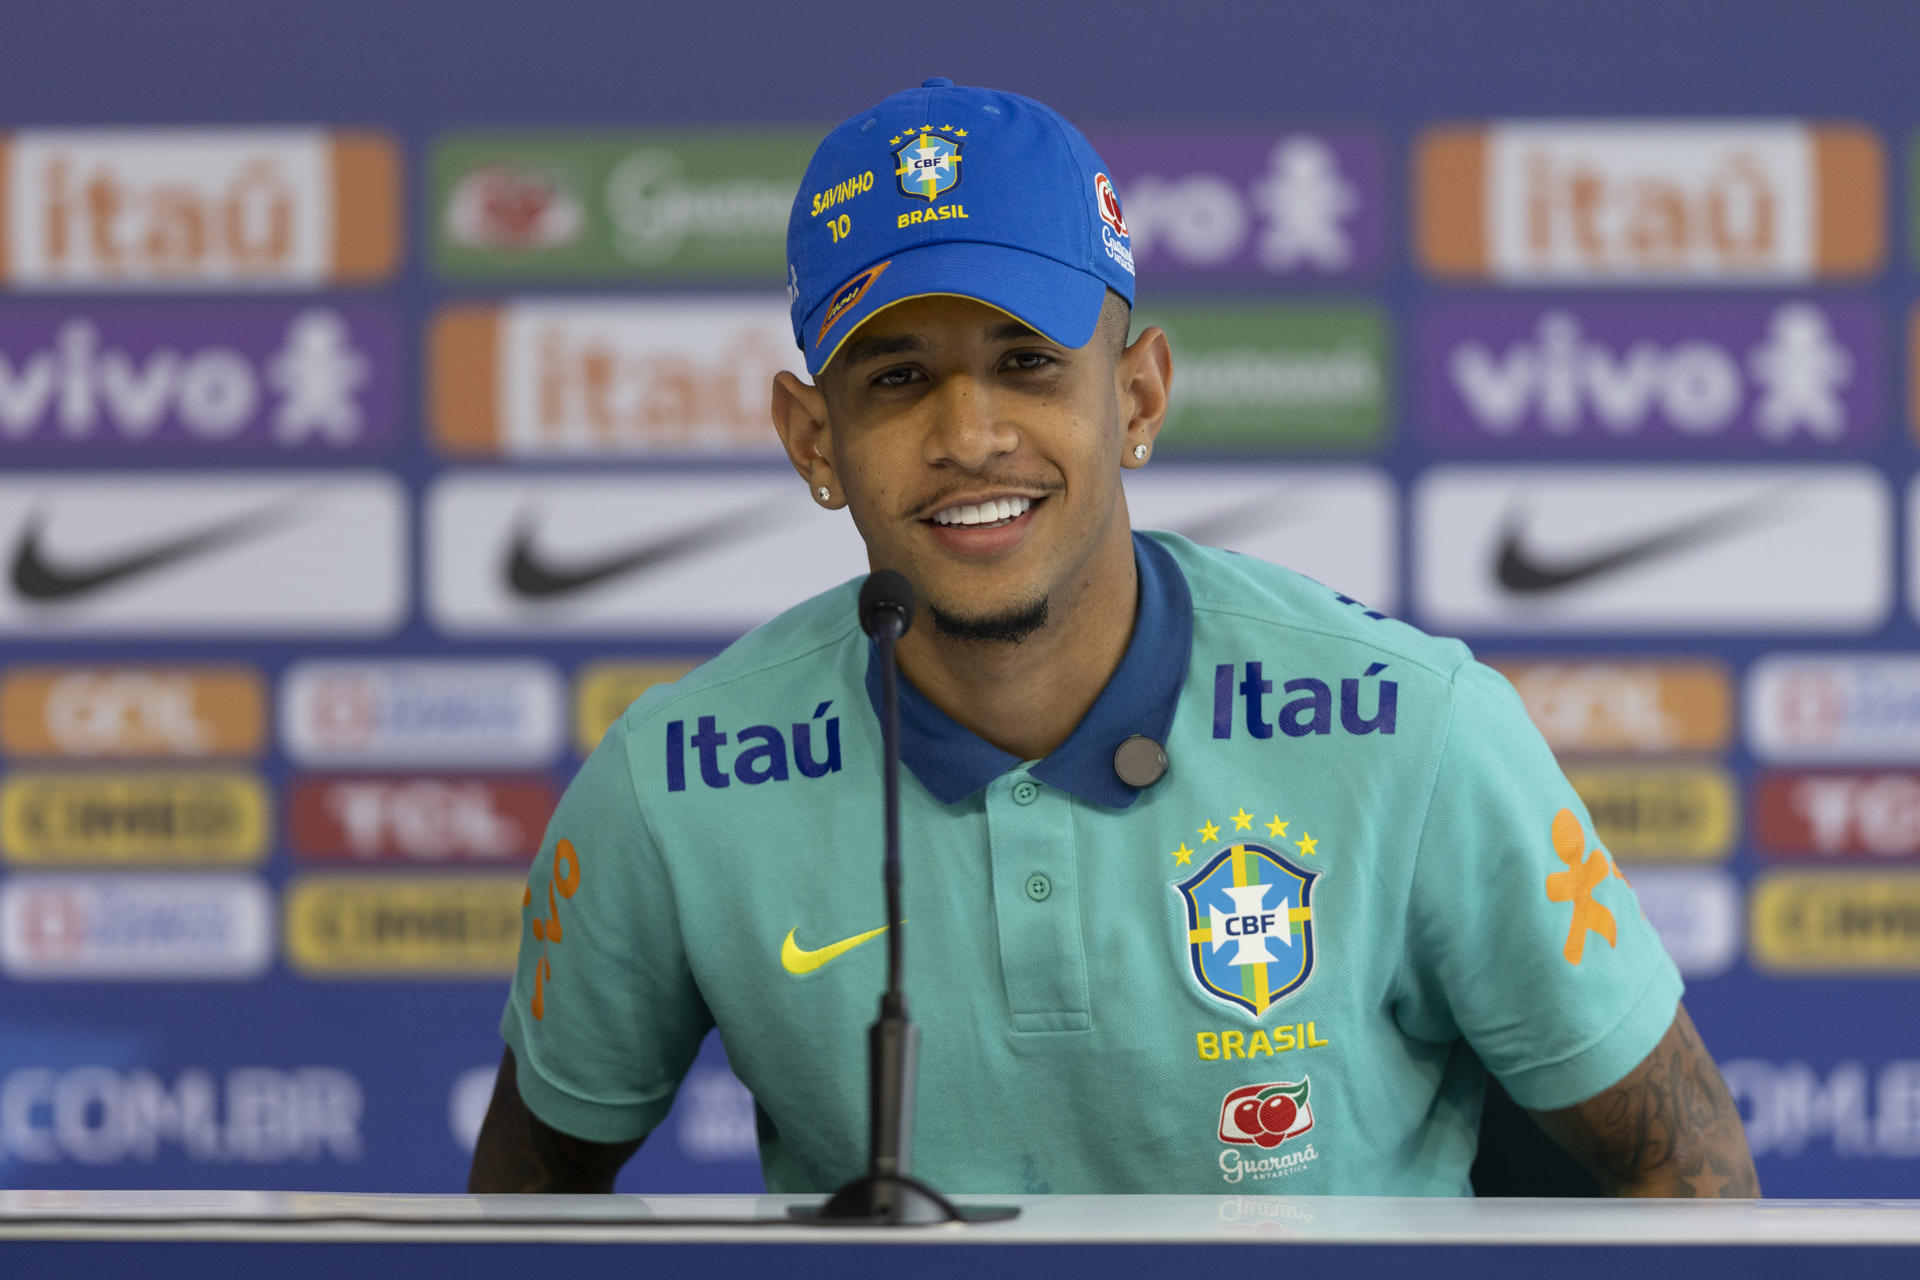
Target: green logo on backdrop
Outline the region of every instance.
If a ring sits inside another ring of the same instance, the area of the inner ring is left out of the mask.
[[[785,282],[785,237],[788,214],[818,134],[809,130],[688,129],[675,131],[463,134],[444,139],[434,150],[431,165],[434,257],[442,274],[467,278],[538,277]]]
[[[1372,449],[1384,443],[1390,411],[1390,368],[1386,317],[1380,308],[1364,304],[1266,304],[1223,301],[1211,304],[1143,308],[1135,328],[1159,323],[1168,333],[1174,356],[1173,400],[1169,418],[1156,446],[1156,453],[1214,451],[1312,451]]]

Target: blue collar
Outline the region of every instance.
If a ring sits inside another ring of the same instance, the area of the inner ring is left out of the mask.
[[[1122,661],[1083,720],[1060,746],[1031,769],[1032,776],[1090,802],[1111,808],[1127,808],[1140,792],[1120,780],[1114,768],[1114,752],[1125,739],[1139,733],[1165,746],[1188,667],[1192,641],[1192,604],[1188,584],[1171,554],[1153,540],[1133,534],[1138,584],[1138,607],[1132,635]],[[940,710],[903,677],[899,685],[901,760],[927,790],[946,805],[971,796],[1022,761],[984,741]],[[877,718],[881,708],[880,669],[871,644],[865,684]]]

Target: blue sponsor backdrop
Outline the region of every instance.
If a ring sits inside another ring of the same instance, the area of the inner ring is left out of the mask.
[[[1408,197],[1413,140],[1427,121],[1522,116],[1839,117],[1875,130],[1888,159],[1887,265],[1837,294],[1875,309],[1890,371],[1917,281],[1905,247],[1904,149],[1915,120],[1910,55],[1920,44],[1920,13],[1904,3],[1803,4],[1628,0],[1591,8],[1493,0],[1438,5],[1357,0],[1279,5],[1037,5],[1000,0],[933,8],[856,2],[792,12],[734,0],[689,5],[473,0],[458,4],[181,2],[163,6],[71,0],[8,12],[0,126],[307,123],[385,129],[402,145],[409,244],[391,284],[350,294],[391,306],[400,320],[399,433],[386,459],[416,497],[440,469],[422,430],[421,343],[432,308],[464,290],[435,276],[424,251],[425,159],[443,132],[470,127],[829,123],[928,74],[1016,89],[1043,98],[1089,128],[1241,131],[1284,122],[1364,129],[1385,142],[1388,209],[1385,269],[1338,293],[1386,302],[1399,337],[1398,404],[1407,407],[1379,461],[1402,488],[1445,453],[1415,424],[1408,352],[1428,301],[1494,294],[1432,282],[1415,268]],[[286,1187],[428,1192],[463,1184],[469,1130],[494,1060],[503,981],[321,981],[295,976],[282,961],[258,983],[0,983],[0,1186]],[[1743,1064],[1737,1084],[1755,1122],[1763,1181],[1775,1195],[1920,1195],[1920,1074],[1920,999],[1910,978],[1761,978],[1740,962],[1726,976],[1693,982],[1688,1004],[1719,1059]],[[275,681],[300,656],[546,654],[569,672],[618,648],[605,642],[449,643],[427,625],[416,548],[410,621],[390,642],[8,644],[0,657],[12,661],[244,659]],[[675,1115],[628,1168],[622,1189],[676,1191],[756,1187],[739,1097],[711,1044]],[[1717,653],[1739,673],[1780,639],[1671,636],[1485,643],[1487,652]],[[1916,455],[1901,414],[1905,375],[1888,373],[1878,434],[1845,450],[1879,465],[1902,494]],[[1899,650],[1919,639],[1903,599],[1872,635],[1796,637],[1794,648]],[[282,791],[292,771],[276,747],[262,771]],[[263,875],[278,888],[293,868],[277,848]],[[1737,745],[1728,758],[1747,784],[1755,762]],[[1660,458],[1660,440],[1648,435],[1628,456]],[[1745,879],[1757,864],[1743,845],[1731,864]],[[1288,283],[1293,293],[1329,297],[1329,287]],[[1906,553],[1895,547],[1896,583],[1906,582]]]

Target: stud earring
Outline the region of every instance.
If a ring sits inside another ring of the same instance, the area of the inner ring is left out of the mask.
[[[1144,461],[1148,454],[1148,447],[1144,444],[1136,444],[1133,448],[1133,455],[1136,460]]]
[[[822,485],[815,490],[819,501],[824,504],[830,501],[831,497],[831,490],[826,486]]]

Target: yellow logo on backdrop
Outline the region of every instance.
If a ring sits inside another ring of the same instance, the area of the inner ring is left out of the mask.
[[[605,662],[589,664],[576,679],[574,700],[576,745],[579,755],[588,755],[612,725],[635,699],[655,684],[674,682],[705,659],[687,658],[646,662]]]
[[[1920,875],[1855,875],[1843,873],[1779,873],[1760,877],[1750,897],[1750,947],[1757,967],[1778,972],[1859,972],[1904,973],[1920,971]]]
[[[133,864],[247,864],[259,861],[266,848],[270,823],[268,793],[259,779],[244,773],[167,773],[163,774],[23,773],[8,779],[0,790],[0,849],[8,862],[22,865]]]
[[[1567,769],[1567,777],[1590,811],[1600,839],[1618,859],[1649,861],[1718,861],[1726,856],[1736,834],[1736,788],[1726,770],[1709,767],[1638,768],[1587,767]]]
[[[514,971],[521,930],[521,900],[527,883],[521,876],[364,877],[313,877],[291,884],[285,895],[284,926],[288,959],[295,969],[313,976],[341,977],[502,976]]]

